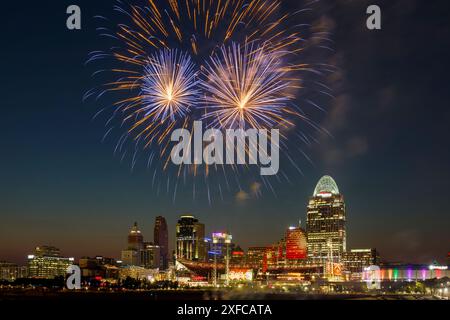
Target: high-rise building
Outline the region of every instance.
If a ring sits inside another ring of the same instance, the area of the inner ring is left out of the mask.
[[[124,265],[128,265],[139,266],[141,263],[141,252],[144,248],[143,236],[138,226],[137,222],[135,222],[130,231],[127,238],[127,249],[121,251],[121,260]]]
[[[144,238],[139,228],[137,223],[135,222],[128,235],[128,245],[127,249],[121,252],[121,257],[122,265],[127,266],[132,266],[141,267],[147,269],[156,269],[160,268],[160,246],[155,244],[151,242],[144,242]]]
[[[380,261],[379,255],[376,249],[353,249],[343,253],[341,261],[343,264],[345,270],[354,273],[360,273],[364,271],[364,268],[374,265],[378,265]]]
[[[204,261],[206,257],[205,242],[204,243],[205,235],[205,228],[204,224],[200,223],[194,216],[189,215],[185,215],[180,217],[176,226],[176,259],[182,259]]]
[[[340,193],[336,183],[331,176],[324,176],[318,182],[307,207],[307,228],[306,226],[308,245],[307,244],[308,253],[308,257],[312,263],[321,264],[328,263],[339,262],[342,255],[346,250],[346,213],[344,201],[344,197]]]
[[[291,261],[302,260],[307,258],[307,239],[305,231],[299,226],[297,227],[289,227],[287,231],[285,236],[286,248],[286,252],[285,254],[286,260]]]
[[[169,252],[168,243],[168,229],[166,220],[163,216],[159,216],[155,218],[154,235],[154,244],[160,247],[160,266],[162,270],[166,270],[168,267]]]
[[[35,248],[34,254],[28,255],[28,271],[30,277],[51,279],[60,276],[65,276],[68,268],[70,266],[74,263],[74,258],[61,257],[59,249],[51,246],[40,246]]]
[[[128,249],[130,249],[139,250],[143,248],[143,236],[140,230],[139,230],[137,222],[135,222],[128,236]]]
[[[140,265],[145,268],[150,269],[155,269],[160,268],[160,247],[157,245],[152,244],[154,243],[144,243],[144,247],[140,252],[140,261],[141,261]]]

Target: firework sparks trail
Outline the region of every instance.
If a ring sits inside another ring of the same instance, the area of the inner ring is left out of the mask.
[[[197,87],[199,82],[195,65],[192,61],[188,54],[184,54],[180,53],[176,50],[163,49],[157,54],[151,57],[144,69],[142,89],[142,109],[145,113],[145,117],[149,117],[157,120],[164,121],[169,118],[172,122],[177,118],[182,118],[186,116],[191,108],[199,101],[200,93]]]
[[[163,171],[169,165],[170,135],[173,130],[180,128],[191,129],[193,121],[197,119],[205,120],[211,126],[222,129],[235,127],[265,129],[277,127],[289,130],[296,127],[296,119],[302,119],[320,132],[320,127],[314,124],[296,104],[297,92],[305,83],[305,79],[300,77],[298,71],[308,71],[312,73],[329,72],[328,65],[298,63],[300,54],[310,45],[318,47],[317,43],[329,40],[326,33],[315,31],[306,36],[302,30],[312,26],[298,21],[298,14],[309,13],[310,7],[284,14],[281,0],[136,0],[141,6],[117,0],[114,10],[126,19],[110,28],[98,28],[99,33],[116,42],[108,51],[95,51],[90,54],[88,61],[107,60],[114,65],[95,72],[95,77],[106,71],[113,74],[114,81],[104,81],[100,88],[89,91],[85,96],[100,98],[108,93],[112,94],[114,100],[110,105],[113,110],[104,139],[118,128],[125,131],[120,137],[115,149],[124,159],[127,152],[125,145],[129,140],[135,144],[133,155],[133,168],[137,160],[138,145],[150,150],[147,164],[156,168],[152,179],[155,184],[157,158],[161,158]],[[179,166],[176,176],[185,178],[187,174],[198,175],[198,166]],[[224,168],[205,166],[204,175],[209,176],[209,171],[223,172],[227,188],[230,189]],[[324,94],[329,94],[330,89],[320,83],[316,83]],[[287,139],[282,132],[280,144],[284,146]],[[120,125],[114,126],[113,119],[119,119]],[[237,178],[238,170],[233,166],[232,170]],[[271,188],[270,182],[263,179],[263,183]],[[316,103],[307,103],[321,109]],[[312,136],[307,135],[306,139],[315,140]]]
[[[205,99],[206,111],[202,119],[209,120],[212,127],[229,128],[242,128],[269,129],[279,126],[287,126],[292,124],[286,115],[299,114],[290,110],[289,104],[295,97],[289,93],[290,89],[295,86],[293,77],[289,75],[289,69],[282,62],[282,54],[272,51],[267,51],[263,45],[259,47],[249,43],[242,45],[234,43],[229,47],[222,46],[220,53],[212,57],[204,69],[204,73],[206,80],[201,83],[205,91]]]

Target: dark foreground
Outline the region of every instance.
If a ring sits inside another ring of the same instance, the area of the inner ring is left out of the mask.
[[[305,310],[315,310],[324,318],[331,318],[343,312],[349,320],[356,316],[359,320],[361,314],[358,308],[365,314],[373,310],[380,314],[391,314],[392,310],[399,313],[403,318],[409,318],[424,310],[431,310],[446,313],[448,309],[448,301],[432,301],[434,297],[414,295],[381,295],[359,294],[314,294],[230,291],[180,290],[162,290],[135,292],[73,292],[26,290],[12,291],[0,291],[0,314],[12,313],[18,318],[27,318],[36,317],[37,311],[45,313],[45,319],[61,319],[61,315],[72,317],[79,319],[91,314],[101,314],[103,319],[118,319],[136,317],[141,314],[143,319],[196,319],[293,319],[293,315],[301,314]]]
[[[200,301],[221,300],[219,301],[236,300],[266,300],[270,301],[279,300],[406,300],[410,301],[425,300],[435,300],[433,296],[386,294],[388,295],[359,293],[351,294],[313,294],[260,292],[240,291],[242,290],[230,291],[192,290],[162,290],[115,292],[85,292],[38,290],[8,290],[4,291],[0,291],[0,301],[42,301],[47,300],[70,301],[78,300],[79,301]]]

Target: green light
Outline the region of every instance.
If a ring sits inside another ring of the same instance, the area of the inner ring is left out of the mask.
[[[394,280],[397,280],[398,278],[398,269],[394,269]]]

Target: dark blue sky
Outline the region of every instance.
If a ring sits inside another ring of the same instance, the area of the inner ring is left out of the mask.
[[[92,70],[84,66],[88,53],[99,48],[93,15],[110,13],[113,2],[101,1],[16,2],[2,5],[2,48],[0,166],[0,260],[22,261],[35,245],[50,244],[60,247],[66,255],[75,256],[99,254],[118,257],[125,244],[127,232],[134,221],[139,222],[146,237],[151,239],[155,215],[167,217],[172,243],[177,216],[190,212],[206,224],[207,230],[228,229],[243,247],[269,244],[281,238],[286,227],[305,217],[306,204],[319,178],[326,173],[332,175],[345,196],[347,207],[349,247],[376,247],[386,259],[428,263],[433,259],[443,260],[450,248],[450,190],[449,107],[450,7],[446,1],[377,1],[383,12],[383,30],[371,32],[365,28],[365,10],[369,1],[322,1],[320,22],[332,32],[335,52],[332,59],[339,68],[336,77],[335,99],[327,104],[328,113],[320,122],[334,137],[321,137],[319,144],[306,150],[315,165],[302,161],[303,176],[295,176],[291,184],[276,184],[276,196],[264,189],[262,198],[238,201],[234,192],[211,204],[201,195],[193,202],[191,190],[179,190],[176,202],[172,202],[172,194],[156,193],[151,186],[152,174],[140,166],[131,172],[130,164],[113,155],[114,142],[100,142],[105,132],[104,122],[91,120],[97,109],[93,103],[83,103],[80,98],[92,85],[90,75]],[[70,4],[80,4],[83,16],[83,30],[67,31],[65,8]],[[243,188],[249,191],[251,181],[242,181]]]

